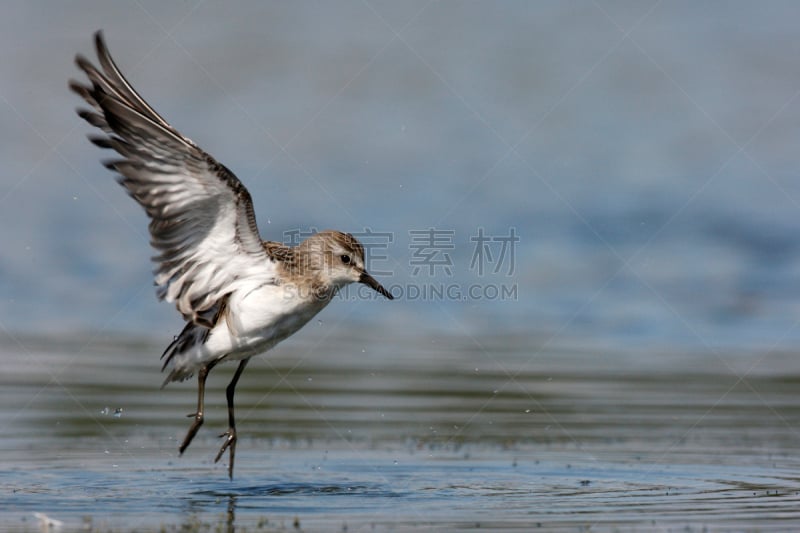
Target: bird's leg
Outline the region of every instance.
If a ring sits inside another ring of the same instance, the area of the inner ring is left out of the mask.
[[[202,425],[204,420],[204,400],[205,384],[208,374],[212,368],[216,365],[217,361],[214,361],[202,367],[198,373],[198,403],[196,413],[187,415],[195,418],[187,433],[179,449],[179,454],[182,455],[186,448],[189,446],[197,432]]]
[[[231,381],[226,389],[226,396],[228,409],[229,427],[227,431],[219,436],[227,438],[221,447],[215,459],[215,463],[219,461],[226,449],[229,449],[229,478],[232,479],[237,438],[235,425],[234,408],[234,398],[235,388],[237,383],[249,360],[250,359],[242,359]]]

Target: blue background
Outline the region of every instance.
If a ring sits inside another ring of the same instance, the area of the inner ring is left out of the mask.
[[[251,191],[263,238],[283,241],[285,231],[312,227],[393,233],[378,269],[385,285],[515,287],[517,299],[403,298],[392,302],[347,296],[320,314],[322,328],[364,324],[403,337],[444,331],[476,338],[496,333],[528,335],[550,345],[675,348],[706,353],[789,350],[799,341],[800,259],[798,152],[800,117],[800,5],[796,2],[597,2],[207,2],[5,2],[0,22],[0,325],[6,335],[138,336],[168,341],[182,326],[173,308],[154,299],[145,217],[98,161],[107,156],[84,138],[90,128],[73,113],[79,99],[67,90],[68,78],[82,79],[72,60],[77,51],[93,57],[92,32],[102,27],[114,58],[136,88],[169,122],[233,170]],[[414,272],[414,252],[409,232],[430,228],[452,232],[451,271]],[[518,235],[513,272],[470,269],[478,229],[491,236]]]

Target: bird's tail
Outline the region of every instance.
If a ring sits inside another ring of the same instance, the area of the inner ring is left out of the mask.
[[[179,364],[179,356],[194,347],[205,343],[211,330],[208,328],[189,321],[179,335],[175,337],[168,347],[167,347],[160,358],[165,360],[162,368],[162,372],[171,367],[170,373],[167,376],[162,384],[162,388],[172,381],[182,381],[191,377],[194,373],[195,369],[190,365],[183,365]]]

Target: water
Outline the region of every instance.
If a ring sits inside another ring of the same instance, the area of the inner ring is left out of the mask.
[[[257,357],[240,382],[237,396],[240,438],[234,481],[228,481],[225,462],[212,463],[225,425],[224,387],[235,366],[222,367],[209,378],[206,424],[183,458],[176,453],[195,400],[194,383],[173,384],[159,391],[158,346],[142,343],[75,340],[63,343],[20,337],[21,349],[4,349],[0,418],[4,432],[0,481],[4,529],[38,531],[37,512],[65,523],[65,529],[133,530],[188,527],[259,530],[293,529],[298,522],[301,530],[512,529],[549,528],[614,530],[729,528],[787,529],[800,518],[799,366],[792,354],[770,353],[711,360],[691,354],[667,353],[643,361],[640,353],[611,353],[585,348],[532,350],[537,338],[487,337],[481,349],[458,338],[421,338],[362,353],[370,338],[332,334],[323,348],[303,338],[291,341],[272,358]]]

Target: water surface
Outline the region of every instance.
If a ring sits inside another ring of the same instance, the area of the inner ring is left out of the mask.
[[[212,463],[225,425],[224,388],[234,365],[209,378],[207,422],[183,458],[175,450],[187,427],[195,396],[194,383],[173,384],[160,391],[156,345],[140,343],[54,343],[33,339],[19,339],[27,351],[5,350],[0,419],[7,433],[2,443],[3,526],[15,530],[39,530],[38,512],[77,530],[89,523],[95,528],[121,530],[214,526],[230,530],[284,529],[323,530],[518,528],[614,529],[787,528],[800,518],[800,467],[798,437],[800,368],[789,354],[754,354],[711,360],[691,354],[665,353],[634,365],[641,355],[595,351],[585,347],[533,352],[534,338],[485,338],[481,350],[456,338],[421,339],[368,354],[369,338],[329,337],[326,357],[300,338],[270,357],[257,357],[241,381],[237,395],[240,438],[234,481],[228,481],[225,463]]]

